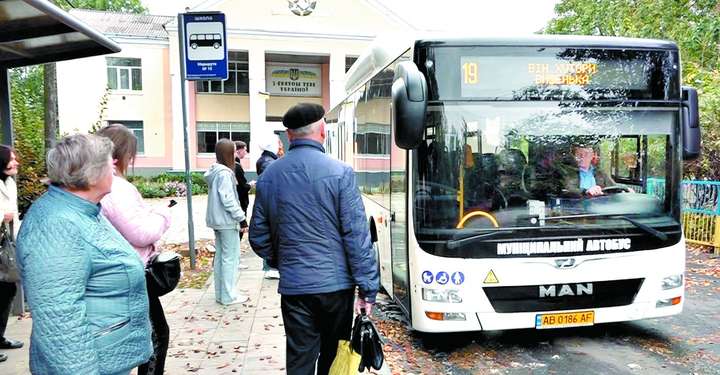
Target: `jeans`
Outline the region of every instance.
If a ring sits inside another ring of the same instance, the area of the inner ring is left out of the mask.
[[[228,304],[235,300],[237,296],[235,292],[235,285],[237,281],[240,250],[240,243],[238,229],[229,229],[225,230],[214,230],[215,236],[215,244],[216,250],[213,264],[214,268],[215,300],[223,304]]]
[[[281,307],[286,336],[286,366],[288,375],[311,375],[315,373],[317,361],[317,375],[327,375],[337,352],[338,340],[349,340],[351,334],[353,315],[354,289],[349,289],[330,293],[299,295],[281,295]]]

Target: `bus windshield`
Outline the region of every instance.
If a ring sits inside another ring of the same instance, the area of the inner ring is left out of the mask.
[[[549,102],[434,102],[429,105],[425,140],[413,155],[415,227],[418,240],[425,250],[439,250],[446,241],[494,231],[513,238],[529,238],[541,236],[540,232],[555,229],[566,235],[579,235],[578,227],[586,232],[591,229],[640,232],[634,223],[649,227],[677,226],[676,210],[670,193],[678,157],[675,146],[679,123],[677,107],[580,106]],[[633,217],[629,222],[622,217]]]

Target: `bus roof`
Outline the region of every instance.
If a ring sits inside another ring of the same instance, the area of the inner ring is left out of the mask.
[[[673,42],[664,40],[597,36],[557,35],[533,35],[522,37],[482,38],[475,38],[451,36],[436,38],[420,38],[416,39],[416,45],[469,46],[515,46],[520,47],[524,46],[533,47],[566,47],[589,48],[638,49],[678,50],[678,46]]]
[[[424,35],[414,38],[381,37],[376,39],[365,53],[360,56],[347,73],[345,87],[347,95],[353,92],[404,53],[415,46],[472,46],[547,47],[636,49],[670,50],[678,51],[677,45],[672,41],[649,39],[595,36],[557,35],[532,35],[520,37],[476,37],[447,34],[434,34],[432,35]]]

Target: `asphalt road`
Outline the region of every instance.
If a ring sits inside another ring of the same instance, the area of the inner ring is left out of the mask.
[[[380,311],[377,315],[378,328],[386,335],[387,341],[385,346],[386,358],[393,374],[645,374],[720,374],[720,259],[698,248],[689,248],[686,281],[686,301],[683,313],[674,317],[569,329],[545,330],[520,330],[431,335],[410,331],[392,302],[379,303]]]

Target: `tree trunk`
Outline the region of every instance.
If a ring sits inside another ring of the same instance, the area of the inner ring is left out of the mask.
[[[44,101],[45,107],[44,126],[45,152],[49,151],[56,144],[58,133],[58,112],[57,89],[57,84],[56,63],[49,63],[44,65]]]

